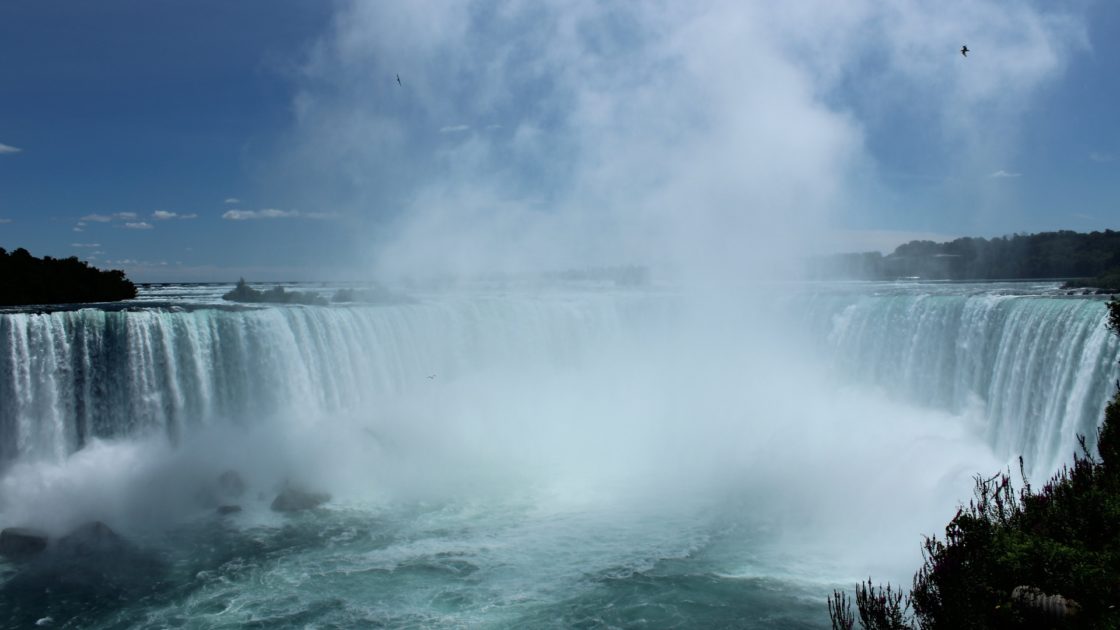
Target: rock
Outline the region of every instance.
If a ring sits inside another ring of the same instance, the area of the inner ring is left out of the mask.
[[[0,534],[0,555],[16,560],[25,559],[35,555],[45,550],[48,542],[48,537],[44,532],[28,528],[13,527],[4,529]]]
[[[271,504],[271,510],[282,512],[292,512],[316,508],[331,499],[331,495],[327,493],[309,491],[289,484],[284,487]]]
[[[221,496],[225,498],[240,498],[244,493],[246,489],[246,485],[239,473],[231,469],[222,473],[218,478],[218,490]]]
[[[84,556],[94,554],[109,554],[121,551],[129,547],[126,541],[105,524],[99,521],[93,521],[79,527],[59,540],[57,545],[58,551],[64,554]]]
[[[240,474],[236,470],[228,469],[220,474],[213,482],[208,482],[195,493],[195,500],[202,506],[208,508],[214,508],[235,503],[246,493],[247,486]]]
[[[222,505],[217,508],[217,513],[220,515],[226,515],[241,512],[242,510],[241,505]]]

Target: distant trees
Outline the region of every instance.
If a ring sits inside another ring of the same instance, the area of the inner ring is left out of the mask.
[[[855,601],[861,626],[868,630],[995,628],[1120,628],[1120,398],[1119,385],[1097,435],[1096,458],[1081,438],[1082,453],[1038,491],[1025,481],[1022,490],[1014,491],[1008,474],[977,478],[974,499],[961,508],[945,529],[944,539],[927,538],[924,545],[925,562],[915,576],[910,594],[866,583],[857,586]],[[850,598],[838,590],[827,602],[833,629],[852,630],[858,615],[852,613]],[[1109,304],[1108,328],[1120,336],[1120,300],[1114,298]]]
[[[821,278],[886,279],[917,276],[926,279],[978,280],[1050,278],[1086,278],[1103,277],[1108,271],[1120,275],[1120,232],[1109,230],[1084,233],[1064,230],[1034,234],[1018,234],[990,239],[966,237],[943,243],[925,240],[911,242],[901,245],[886,257],[874,252],[821,257],[810,262],[810,276]]]
[[[42,259],[32,256],[26,249],[20,248],[10,253],[0,247],[0,306],[7,306],[117,301],[136,297],[136,286],[119,270],[102,271],[75,257],[56,259],[46,255]]]

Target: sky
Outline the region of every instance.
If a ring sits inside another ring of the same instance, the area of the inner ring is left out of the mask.
[[[75,255],[101,267],[121,268],[138,281],[374,279],[450,273],[512,272],[634,263],[709,273],[773,274],[796,256],[843,251],[885,251],[914,238],[986,237],[1059,229],[1120,229],[1120,127],[1120,2],[971,0],[665,2],[478,0],[390,3],[296,0],[104,0],[93,4],[56,0],[10,0],[0,4],[0,247],[59,257]]]

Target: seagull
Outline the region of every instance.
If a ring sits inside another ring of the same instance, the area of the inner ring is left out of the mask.
[[[969,50],[967,46],[968,45],[963,45],[961,50],[960,51],[962,55],[962,56],[967,57]]]
[[[399,76],[399,74],[396,75],[396,80],[398,83],[399,86],[400,84],[403,88],[403,85]]]

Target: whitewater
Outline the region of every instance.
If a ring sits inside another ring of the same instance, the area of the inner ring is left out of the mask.
[[[1071,460],[1081,433],[1091,441],[1119,373],[1120,346],[1104,327],[1104,301],[1065,294],[1056,283],[838,283],[763,286],[748,300],[660,288],[497,282],[401,291],[407,298],[380,304],[336,303],[326,306],[247,306],[220,301],[228,285],[149,285],[133,302],[57,310],[14,309],[0,313],[0,527],[33,526],[58,536],[87,521],[101,520],[143,549],[153,562],[122,568],[114,579],[68,579],[0,559],[0,624],[19,628],[45,618],[62,627],[828,627],[824,596],[869,575],[906,583],[920,562],[920,536],[938,532],[970,493],[972,475],[1016,467],[1020,453],[1034,482]],[[276,490],[288,480],[331,492],[333,500],[319,510],[285,516],[268,509]],[[227,469],[237,471],[249,488],[237,514],[219,517],[199,494]]]

